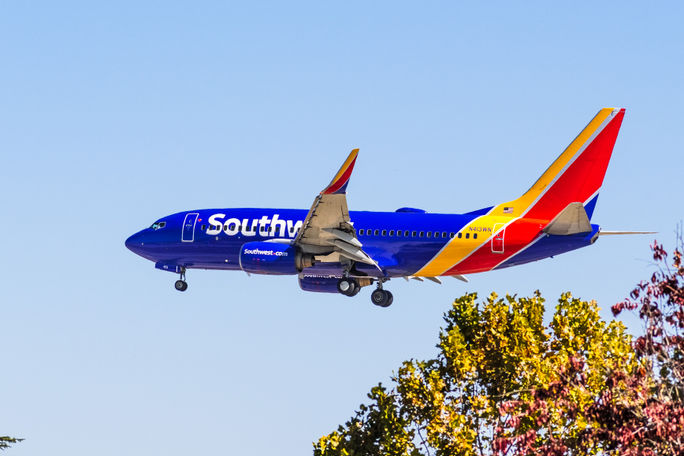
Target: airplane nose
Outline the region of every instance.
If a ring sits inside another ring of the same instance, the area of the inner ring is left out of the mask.
[[[143,244],[141,238],[142,237],[140,232],[139,232],[132,235],[125,240],[125,245],[128,249],[139,255],[143,248]]]

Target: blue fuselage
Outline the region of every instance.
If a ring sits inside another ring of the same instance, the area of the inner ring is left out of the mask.
[[[127,238],[126,246],[139,255],[155,263],[159,269],[177,272],[182,268],[240,270],[240,249],[245,243],[257,241],[285,242],[294,240],[307,214],[308,210],[239,208],[235,209],[207,209],[177,213],[160,219],[153,225]],[[399,277],[412,275],[432,259],[450,241],[481,244],[491,236],[491,230],[485,226],[464,234],[460,231],[476,218],[486,213],[490,208],[463,214],[432,214],[417,210],[407,209],[400,212],[384,212],[350,211],[350,218],[365,252],[378,263],[379,268],[368,264],[356,263],[357,270],[370,276]],[[593,232],[564,236],[542,235],[532,244],[500,264],[498,268],[531,262],[591,244],[599,227],[592,224]],[[339,275],[342,270],[340,263],[318,263],[307,271],[313,273]],[[508,239],[506,248],[516,248],[515,239]]]

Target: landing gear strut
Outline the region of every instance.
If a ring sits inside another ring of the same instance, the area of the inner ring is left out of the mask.
[[[177,290],[182,292],[187,290],[188,286],[187,282],[185,280],[185,268],[182,268],[180,274],[180,279],[176,281],[174,285],[176,290]]]
[[[377,289],[371,293],[371,300],[373,304],[382,307],[387,307],[391,305],[393,301],[393,295],[388,291],[383,289],[382,286],[383,280],[378,281]]]

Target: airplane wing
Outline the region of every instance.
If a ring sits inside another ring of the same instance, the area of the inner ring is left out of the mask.
[[[346,188],[358,154],[358,149],[353,149],[329,185],[317,195],[294,241],[304,252],[314,254],[317,261],[322,262],[338,262],[348,260],[356,261],[377,266],[376,262],[367,254],[363,251],[361,243],[356,236],[356,232],[350,220],[346,199]]]

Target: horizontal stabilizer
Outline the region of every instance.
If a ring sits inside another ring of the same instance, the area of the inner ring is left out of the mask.
[[[599,235],[624,235],[643,234],[655,234],[658,232],[648,231],[601,231],[600,230]]]
[[[437,277],[423,276],[404,276],[404,279],[408,281],[410,279],[408,278],[418,281],[422,282],[425,280],[423,279],[428,280],[441,285],[442,281]]]
[[[572,202],[564,209],[542,230],[548,234],[557,235],[569,235],[579,233],[584,233],[593,231],[587,214],[582,203],[576,202]]]

